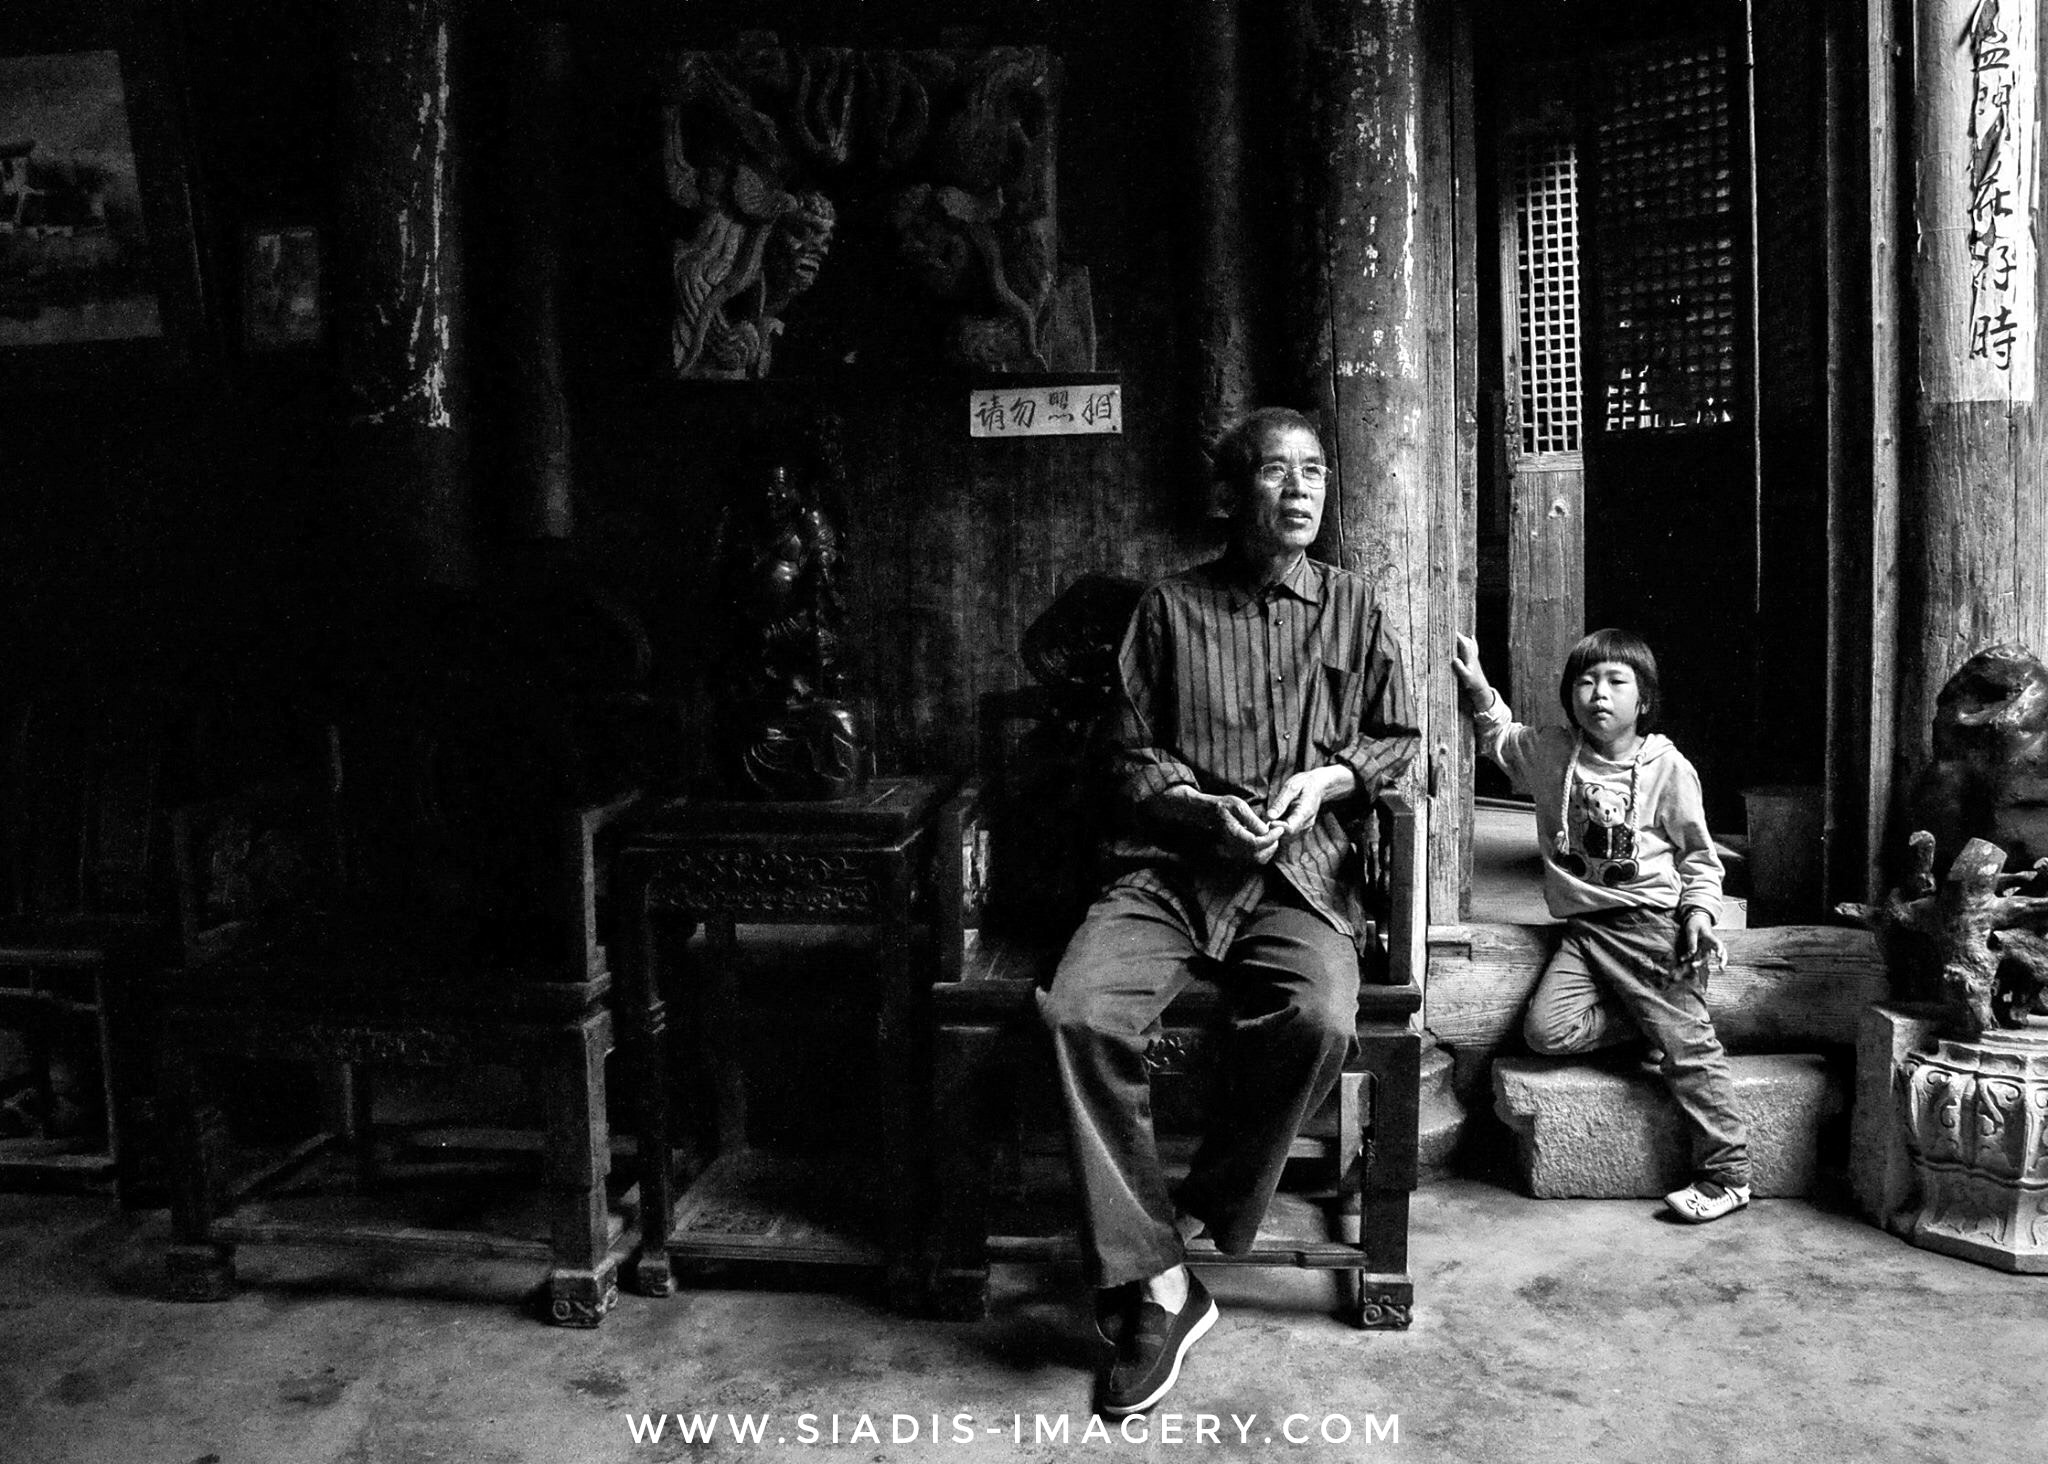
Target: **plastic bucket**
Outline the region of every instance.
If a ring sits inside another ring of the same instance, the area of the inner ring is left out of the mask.
[[[1744,789],[1749,846],[1748,861],[1751,889],[1749,918],[1752,925],[1818,922],[1821,918],[1823,850],[1823,789],[1816,785],[1771,785]]]

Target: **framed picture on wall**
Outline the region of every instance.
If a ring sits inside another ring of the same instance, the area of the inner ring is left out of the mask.
[[[244,350],[252,353],[318,346],[325,334],[321,235],[317,227],[306,223],[252,224],[243,232],[241,279],[241,333]]]
[[[19,385],[127,385],[139,369],[162,369],[183,360],[200,340],[204,317],[185,150],[168,38],[143,0],[86,6],[19,0],[0,39],[0,380]]]

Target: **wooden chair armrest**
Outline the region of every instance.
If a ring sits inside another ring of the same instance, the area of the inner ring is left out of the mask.
[[[978,855],[967,843],[979,825],[984,789],[983,779],[972,776],[940,807],[934,819],[932,860],[933,926],[939,981],[954,982],[960,980],[973,927],[969,923],[969,896],[986,876],[978,873]]]
[[[1420,987],[1426,970],[1428,925],[1426,901],[1427,822],[1424,810],[1403,790],[1389,789],[1380,792],[1375,806],[1387,819],[1391,849],[1387,866],[1388,984]]]
[[[606,800],[578,805],[571,810],[571,816],[593,838],[606,827],[640,804],[646,796],[643,789],[633,788]]]
[[[597,846],[601,832],[637,806],[643,799],[643,790],[632,789],[606,800],[574,806],[564,814],[565,856],[562,861],[564,911],[574,935],[569,949],[580,952],[583,977],[587,979],[606,972],[606,956],[600,936],[598,911],[602,866],[598,858]]]

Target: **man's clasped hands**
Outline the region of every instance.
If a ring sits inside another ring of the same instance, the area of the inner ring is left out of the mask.
[[[1348,797],[1357,787],[1350,768],[1335,764],[1290,775],[1262,810],[1240,796],[1207,794],[1189,784],[1178,785],[1160,794],[1157,807],[1168,820],[1206,843],[1217,857],[1234,864],[1263,865],[1273,861],[1286,838],[1298,836],[1314,825],[1325,802]]]

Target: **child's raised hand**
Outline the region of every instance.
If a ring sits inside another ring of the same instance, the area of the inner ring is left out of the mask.
[[[1476,713],[1485,709],[1493,700],[1492,689],[1481,665],[1479,648],[1475,638],[1461,633],[1455,636],[1452,670],[1461,687],[1467,709]]]

